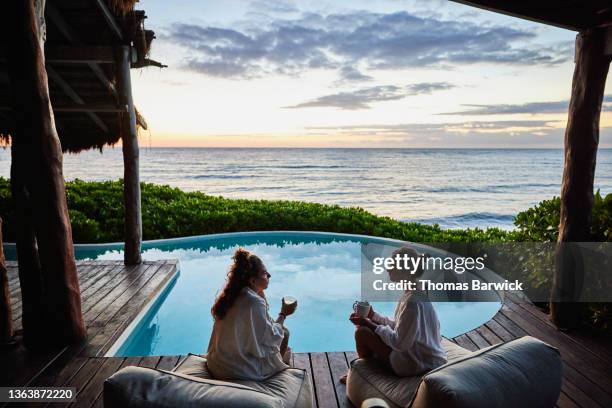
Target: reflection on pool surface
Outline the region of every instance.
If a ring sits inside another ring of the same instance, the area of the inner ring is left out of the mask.
[[[372,242],[393,244],[394,241],[371,237],[337,234],[298,232],[273,232],[269,233],[238,233],[145,242],[143,257],[149,260],[176,258],[180,260],[180,272],[133,328],[110,350],[110,354],[121,356],[170,355],[205,352],[213,323],[210,311],[215,295],[222,286],[234,251],[240,246],[247,248],[262,258],[272,276],[266,293],[273,317],[278,313],[282,296],[291,295],[298,298],[298,310],[288,318],[286,324],[291,332],[291,345],[295,352],[342,351],[354,349],[353,326],[348,320],[353,301],[360,298],[360,244]],[[453,337],[477,327],[494,316],[501,304],[497,302],[464,303],[433,303],[439,315],[443,335]],[[77,246],[77,256],[101,259],[123,259],[118,246]],[[373,303],[375,310],[392,316],[395,304],[386,302]]]

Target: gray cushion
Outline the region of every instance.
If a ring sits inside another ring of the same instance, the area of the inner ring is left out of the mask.
[[[560,358],[558,350],[535,338],[527,336],[507,343],[500,344],[472,353],[444,339],[443,345],[448,355],[448,363],[420,377],[397,377],[388,369],[377,364],[371,360],[359,359],[352,361],[347,382],[347,394],[352,403],[358,406],[367,398],[382,398],[392,407],[410,407],[414,408],[437,407],[462,408],[507,407],[553,407],[560,393],[562,371]]]
[[[242,385],[213,380],[201,379],[181,374],[139,367],[130,366],[120,370],[105,381],[103,395],[105,407],[161,408],[190,407],[224,408],[229,407],[250,407],[254,408],[273,407],[285,407],[280,399]]]
[[[293,368],[288,368],[265,380],[261,381],[233,380],[230,383],[243,385],[275,397],[279,398],[286,407],[309,408],[314,405],[314,401],[309,376],[305,370]],[[212,378],[212,374],[208,371],[205,358],[197,355],[189,355],[176,369],[177,372],[201,378]]]
[[[352,362],[347,381],[347,395],[353,404],[358,407],[362,404],[364,400],[375,397],[383,399],[392,407],[405,407],[409,405],[420,383],[422,376],[406,377],[398,377],[387,368],[373,360],[361,359],[357,359]],[[471,354],[468,350],[462,348],[446,339],[443,339],[442,344],[447,353],[448,361],[454,361]]]
[[[223,407],[281,407],[310,408],[315,405],[309,377],[304,370],[291,368],[284,370],[264,381],[221,381],[213,379],[206,366],[206,360],[201,356],[190,355],[172,372],[135,367],[126,367],[107,379],[104,385],[104,406],[109,407],[125,406],[134,407]]]
[[[414,408],[434,407],[465,408],[546,407],[554,407],[560,392],[562,376],[562,366],[560,356],[557,349],[533,337],[527,336],[503,344],[499,344],[476,352],[468,356],[445,365],[429,373],[423,378],[412,406]]]

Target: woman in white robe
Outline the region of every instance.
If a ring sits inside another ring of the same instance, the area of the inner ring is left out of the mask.
[[[429,371],[446,363],[447,355],[441,343],[442,339],[438,317],[426,294],[421,291],[406,291],[398,303],[393,318],[380,315],[371,308],[367,318],[361,318],[356,313],[351,314],[350,319],[356,326],[355,338],[357,354],[362,358],[375,358],[387,365],[396,375],[401,377],[418,375]],[[420,256],[413,248],[404,247],[395,251],[392,257],[405,255],[410,258]],[[388,272],[391,281],[398,282],[405,278],[405,271],[391,268]],[[424,270],[420,269],[412,274],[412,279],[418,279]]]
[[[215,321],[206,356],[208,367],[215,378],[226,380],[234,379],[245,380],[263,380],[288,367],[286,363],[289,359],[290,350],[288,346],[289,332],[284,326],[284,319],[294,312],[297,304],[288,305],[284,303],[276,321],[270,316],[268,304],[264,292],[268,287],[270,275],[260,258],[241,247],[233,256],[234,262],[230,269],[226,283],[211,310]]]

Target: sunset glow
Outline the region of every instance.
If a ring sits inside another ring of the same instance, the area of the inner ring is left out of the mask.
[[[170,3],[157,0],[142,0],[142,7],[148,11],[147,25],[158,34],[150,56],[170,66],[166,69],[150,68],[132,72],[136,104],[151,126],[143,135],[143,142],[154,146],[405,147],[561,147],[572,80],[574,32],[480,10],[447,1],[408,1],[386,0],[349,2],[240,0],[214,2],[190,0]],[[605,98],[602,118],[601,147],[612,147],[612,95]],[[612,93],[608,84],[606,95]]]

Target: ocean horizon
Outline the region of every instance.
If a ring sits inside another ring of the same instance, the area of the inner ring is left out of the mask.
[[[200,191],[206,194],[231,198],[296,200],[362,208],[373,213],[404,221],[438,224],[443,228],[490,227],[512,229],[515,215],[541,201],[559,195],[563,168],[563,149],[522,148],[328,148],[153,147],[141,146],[140,167],[141,181],[169,185],[188,191]],[[124,177],[121,147],[102,150],[63,155],[65,180],[79,179],[91,181],[115,180]],[[595,188],[606,194],[612,192],[612,149],[599,149],[595,178]],[[0,176],[10,177],[10,149],[1,149],[0,154]]]

